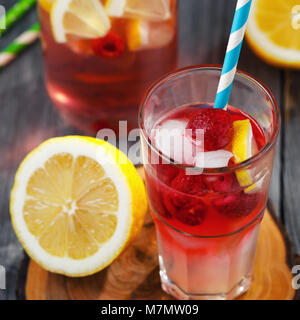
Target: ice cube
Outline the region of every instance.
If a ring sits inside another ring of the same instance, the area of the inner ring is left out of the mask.
[[[191,140],[187,138],[185,134],[185,130],[187,123],[186,121],[172,120],[167,120],[153,130],[152,135],[154,138],[154,142],[156,146],[163,154],[169,158],[174,160],[179,163],[192,165],[194,163],[195,145],[191,143]]]
[[[168,45],[173,39],[175,35],[175,29],[173,25],[168,22],[151,22],[144,20],[135,19],[128,22],[127,31],[127,40],[128,46],[131,51],[136,51],[140,50],[161,48]]]
[[[218,151],[202,152],[197,152],[195,163],[197,167],[204,168],[217,168],[224,167],[228,166],[229,161],[232,156],[233,158],[233,154],[231,152],[224,150],[216,150]]]
[[[147,47],[150,48],[160,48],[168,45],[173,39],[175,35],[175,30],[174,26],[167,22],[162,22],[158,23],[150,23],[149,30],[148,39],[148,43]]]
[[[169,0],[109,0],[106,5],[106,9],[109,16],[116,17],[120,17],[144,19],[152,21],[161,21],[168,20],[171,16],[171,1]]]

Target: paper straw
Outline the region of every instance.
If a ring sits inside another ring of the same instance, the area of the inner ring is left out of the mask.
[[[252,0],[238,0],[235,13],[232,27],[227,49],[224,62],[214,106],[214,108],[225,109],[228,103],[232,87],[240,54],[245,32],[248,19],[250,11]]]
[[[3,18],[0,22],[0,25],[5,25],[5,29],[0,30],[0,35],[6,31],[16,22],[24,15],[36,4],[36,0],[20,0],[10,9],[9,9],[5,16],[3,22]]]
[[[40,31],[40,27],[38,23],[36,23],[30,28],[15,39],[15,41],[8,46],[2,51],[0,53],[0,69],[2,68],[8,64],[22,51],[39,38]]]

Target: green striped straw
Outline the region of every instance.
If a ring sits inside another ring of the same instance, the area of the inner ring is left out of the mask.
[[[8,10],[5,17],[0,21],[0,26],[3,25],[5,26],[5,29],[1,30],[0,28],[0,35],[6,31],[16,22],[24,15],[36,4],[36,0],[19,0],[12,8]]]
[[[8,46],[3,50],[0,53],[0,69],[2,68],[11,62],[18,54],[19,53],[25,49],[39,38],[40,32],[40,27],[38,23],[35,23],[34,25],[15,39],[15,41]]]

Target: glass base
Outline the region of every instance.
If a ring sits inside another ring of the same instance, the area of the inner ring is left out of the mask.
[[[226,293],[210,294],[189,294],[185,292],[169,279],[165,271],[160,269],[160,276],[161,280],[162,288],[167,294],[171,295],[177,299],[182,300],[231,300],[241,295],[247,291],[250,287],[252,281],[251,276],[247,277],[243,277],[238,284],[233,287],[230,291]]]

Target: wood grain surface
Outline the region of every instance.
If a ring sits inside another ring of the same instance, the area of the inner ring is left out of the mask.
[[[300,161],[299,163],[300,155],[300,72],[290,71],[286,71],[284,74],[285,80],[284,94],[283,133],[283,139],[282,160],[284,168],[283,169],[283,185],[282,196],[283,202],[282,209],[284,213],[284,221],[289,234],[298,253],[300,252]]]
[[[40,45],[36,43],[19,56],[12,64],[0,71],[0,211],[0,264],[6,268],[7,274],[7,290],[0,290],[0,299],[16,299],[15,293],[18,273],[20,264],[23,258],[23,251],[12,229],[9,216],[9,195],[15,172],[20,162],[28,152],[46,139],[55,136],[78,133],[75,129],[66,125],[53,108],[44,88],[42,57]],[[256,57],[245,44],[242,51],[239,68],[253,74],[268,86],[278,99],[284,115],[284,125],[282,129],[281,138],[276,158],[270,196],[275,206],[276,211],[286,224],[287,230],[297,253],[300,254],[300,190],[299,186],[300,170],[299,162],[300,120],[299,72],[282,70],[269,66]],[[194,64],[222,63],[225,51],[236,0],[179,0],[179,23],[180,27],[179,48],[179,63],[181,67]],[[14,27],[0,39],[0,51],[19,34],[36,21],[36,13],[33,9]],[[8,10],[17,0],[1,0],[1,4]]]
[[[161,290],[157,257],[157,250],[154,225],[148,221],[145,225],[137,240],[109,267],[95,275],[83,278],[71,278],[47,272],[31,260],[29,265],[26,286],[26,298],[30,300],[55,300],[59,299],[66,300],[70,299],[75,300],[122,300],[131,299],[168,300],[173,298]],[[294,298],[295,291],[292,287],[292,276],[291,271],[287,265],[287,252],[284,239],[268,210],[266,212],[261,227],[255,261],[253,282],[248,292],[238,299],[245,300],[290,300]]]

